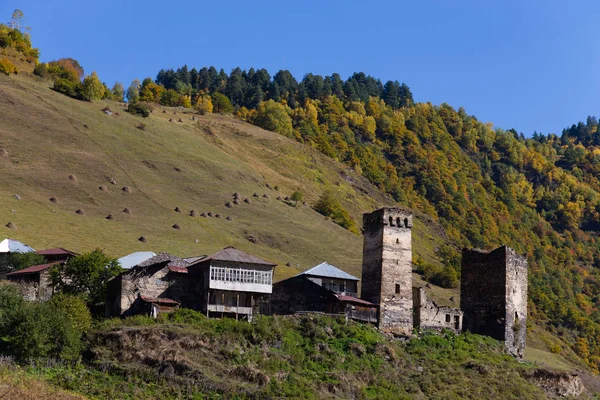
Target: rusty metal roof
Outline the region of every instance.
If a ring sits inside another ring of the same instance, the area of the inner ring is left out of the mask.
[[[258,264],[271,266],[275,266],[278,264],[273,263],[252,255],[248,254],[233,247],[229,246],[205,259],[198,261],[202,262],[207,260],[224,261],[241,263],[254,264]]]
[[[188,273],[188,272],[187,268],[173,265],[169,265],[168,268],[171,272],[182,273]]]
[[[140,298],[144,301],[149,303],[166,304],[171,304],[176,305],[180,304],[180,302],[172,299],[166,298],[154,298],[141,295],[140,294]]]
[[[352,296],[343,295],[339,294],[334,294],[334,295],[338,300],[346,302],[350,302],[365,305],[371,306],[375,306],[376,305],[372,303]]]
[[[45,270],[56,264],[59,264],[63,261],[59,261],[50,263],[31,266],[20,270],[8,273],[7,276],[12,276],[26,274],[37,273]]]
[[[71,251],[63,248],[57,247],[59,248],[55,248],[40,250],[36,251],[37,254],[44,255],[63,255],[74,256],[78,254],[76,253]]]

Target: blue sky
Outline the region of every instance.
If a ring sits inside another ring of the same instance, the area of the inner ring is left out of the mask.
[[[155,77],[160,68],[176,68],[186,63],[190,68],[210,65],[230,71],[234,66],[264,68],[273,74],[280,69],[288,69],[299,79],[308,72],[324,75],[339,72],[344,79],[357,70],[384,80],[396,79],[409,85],[417,101],[446,102],[457,108],[461,106],[481,120],[506,129],[513,128],[530,136],[534,131],[559,133],[563,128],[600,112],[600,34],[600,1],[463,1],[459,0],[383,1],[316,1],[294,2],[272,1],[194,1],[188,2],[142,1],[67,1],[4,1],[0,3],[0,20],[8,21],[14,8],[20,8],[26,15],[26,25],[31,26],[34,46],[39,47],[44,61],[65,57],[77,58],[87,73],[94,71],[111,86],[117,79],[127,86],[134,78]]]

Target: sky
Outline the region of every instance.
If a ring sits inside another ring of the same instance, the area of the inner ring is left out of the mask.
[[[280,69],[289,69],[299,81],[307,73],[326,75],[337,72],[345,79],[353,73],[361,71],[384,81],[397,80],[409,85],[416,101],[464,107],[469,114],[503,129],[513,128],[529,137],[535,132],[560,134],[563,128],[600,113],[600,34],[600,2],[591,0],[563,1],[462,0],[364,1],[344,0],[290,2],[280,1],[155,1],[36,1],[2,0],[0,4],[0,21],[8,21],[15,7],[25,12],[25,25],[31,27],[33,45],[41,50],[43,62],[68,56],[77,59],[88,74],[95,70],[109,86],[120,80],[126,87],[136,78],[154,77],[161,68],[216,66],[228,72],[233,68],[265,68],[273,75]]]

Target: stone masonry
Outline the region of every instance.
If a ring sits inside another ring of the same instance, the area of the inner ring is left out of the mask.
[[[516,253],[511,247],[503,246],[490,252],[462,249],[461,295],[461,308],[464,313],[463,329],[479,334],[487,335],[504,342],[508,352],[517,357],[522,358],[526,342],[527,298],[527,281],[528,265],[525,257]]]
[[[379,305],[379,320],[378,324],[381,330],[398,335],[411,335],[413,327],[412,259],[411,231],[412,227],[412,212],[397,208],[384,208],[363,215],[364,242],[363,247],[362,284],[362,299]]]
[[[460,333],[462,329],[463,314],[462,310],[445,306],[438,306],[434,301],[427,298],[426,288],[420,287],[413,287],[414,321],[415,328],[424,329],[430,329],[440,331],[447,329],[455,332]]]

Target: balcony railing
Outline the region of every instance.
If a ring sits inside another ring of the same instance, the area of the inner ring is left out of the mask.
[[[235,313],[248,315],[252,315],[252,307],[241,307],[212,304],[208,304],[208,311],[211,312],[216,312]]]

